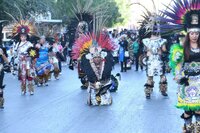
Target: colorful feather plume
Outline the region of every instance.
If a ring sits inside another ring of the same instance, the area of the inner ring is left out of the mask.
[[[74,17],[70,18],[70,21],[68,25],[68,32],[70,40],[69,41],[70,46],[71,48],[77,38],[79,37],[78,32],[79,29],[78,26],[81,22],[83,22],[87,23],[87,28],[84,28],[84,34],[90,32],[88,33],[93,33],[98,34],[101,30],[104,26],[105,27],[106,22],[108,22],[110,17],[112,17],[108,11],[109,7],[107,1],[103,2],[104,1],[100,2],[98,6],[93,6],[95,1],[93,0],[87,0],[83,2],[82,0],[75,0],[75,2],[72,6],[71,12]]]
[[[36,33],[36,29],[32,22],[31,22],[27,20],[21,20],[15,24],[13,28],[13,32],[12,30],[13,36],[15,36],[19,34],[19,33],[31,35],[35,35]]]
[[[88,50],[92,47],[97,47],[97,46],[101,47],[104,50],[111,51],[115,49],[116,47],[109,37],[110,36],[108,36],[103,33],[102,35],[102,33],[98,36],[100,37],[96,37],[95,35],[88,34],[84,35],[84,34],[76,40],[72,49],[73,49],[72,52],[72,58],[74,59],[78,59],[83,56],[83,55],[89,53],[90,51]]]
[[[76,40],[73,47],[72,53],[72,57],[73,59],[77,59],[83,55],[85,53],[89,52],[89,48],[92,46],[93,40],[91,35],[88,34],[84,35],[84,34]]]
[[[172,70],[172,71],[175,76],[175,72],[178,68],[179,70],[178,65],[179,63],[183,62],[184,57],[183,48],[180,44],[174,44],[171,46],[169,59],[170,59],[169,65]]]
[[[139,38],[144,38],[149,37],[151,32],[159,33],[161,32],[160,25],[160,15],[158,11],[158,8],[155,3],[154,0],[151,0],[153,7],[152,11],[148,9],[150,8],[148,6],[148,8],[143,5],[139,2],[133,3],[129,5],[136,5],[140,6],[144,9],[146,10],[142,13],[144,14],[140,16],[144,19],[137,23],[140,23],[139,36]]]
[[[197,14],[198,16],[198,18],[200,18],[200,0],[173,0],[173,4],[169,5],[171,6],[165,6],[168,8],[164,11],[160,11],[162,12],[164,17],[161,17],[161,21],[164,22],[169,22],[164,24],[160,27],[163,29],[163,32],[169,31],[173,31],[173,30],[177,31],[181,31],[184,29],[186,32],[187,28],[198,27],[200,27],[200,22],[197,24],[191,24],[192,19],[191,16],[193,14]]]
[[[98,38],[98,41],[97,42],[99,46],[103,49],[110,51],[112,51],[116,49],[116,45],[114,45],[114,42],[110,39],[109,35],[108,35],[105,33],[101,33]]]

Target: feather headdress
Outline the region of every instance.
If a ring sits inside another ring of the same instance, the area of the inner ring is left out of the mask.
[[[30,20],[26,19],[23,19],[26,17],[23,17],[22,13],[18,6],[15,3],[14,5],[19,13],[19,17],[15,17],[11,14],[7,12],[5,12],[6,14],[12,18],[15,23],[14,22],[13,31],[12,29],[13,36],[14,38],[18,36],[20,34],[26,34],[30,36],[35,35],[36,35],[37,31],[36,32],[36,28],[34,24],[34,22],[30,17]]]
[[[159,18],[160,19],[159,15],[160,15],[158,12],[158,10],[154,1],[155,0],[151,0],[153,7],[153,11],[151,11],[143,5],[140,3],[133,3],[130,5],[138,5],[144,8],[145,9],[145,13],[144,11],[142,17],[144,19],[139,22],[140,24],[141,22],[141,29],[144,29],[145,30],[145,34],[147,34],[151,32],[155,32],[159,33],[160,31],[160,22]]]
[[[130,5],[136,5],[141,6],[144,10],[142,15],[141,16],[142,18],[143,19],[138,22],[140,24],[139,33],[139,38],[143,38],[150,37],[150,33],[154,32],[155,33],[159,34],[161,32],[160,25],[160,17],[159,17],[160,15],[158,11],[158,8],[155,3],[154,0],[151,0],[153,6],[153,10],[150,10],[146,7],[140,3],[139,2],[137,3],[133,3]]]
[[[91,57],[92,58],[98,56],[105,56],[101,54],[102,50],[111,51],[113,51],[116,47],[110,38],[106,34],[102,33],[97,37],[94,35],[89,34],[83,35],[76,40],[74,46],[73,45],[72,57],[73,59],[77,59],[81,58],[84,54],[86,54],[90,53]]]
[[[164,30],[162,31],[167,32],[165,31],[172,32],[179,32],[183,30],[187,31],[188,32],[192,31],[196,31],[200,32],[200,0],[173,0],[173,4],[169,6],[168,7],[165,11],[162,12],[164,16],[164,17],[161,18],[161,21],[165,22],[169,22],[166,24],[161,26]]]
[[[88,32],[92,34],[93,33],[97,34],[105,25],[105,24],[111,16],[108,11],[109,7],[107,3],[108,2],[102,2],[97,6],[94,7],[94,0],[88,0],[84,2],[81,2],[81,0],[77,0],[74,2],[76,3],[71,6],[73,7],[71,10],[72,13],[74,17],[73,17],[68,25],[69,32],[68,33],[70,37],[70,47],[79,36],[77,33],[79,32],[84,34],[88,33]]]
[[[27,20],[20,20],[19,22],[15,23],[12,31],[14,37],[15,36],[19,34],[23,34],[34,35],[36,34],[36,29],[33,23]]]

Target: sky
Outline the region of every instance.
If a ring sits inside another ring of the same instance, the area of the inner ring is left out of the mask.
[[[129,24],[139,25],[137,24],[138,20],[141,20],[141,14],[143,14],[144,8],[138,5],[133,5],[129,8],[131,8],[131,12],[132,12],[129,22]],[[153,11],[154,10],[152,2],[152,0],[130,0],[130,3],[134,3],[138,2],[143,5],[149,10]],[[156,8],[158,8],[157,11],[159,10],[163,10],[167,8],[162,4],[168,5],[172,0],[154,0],[155,4],[156,4]]]

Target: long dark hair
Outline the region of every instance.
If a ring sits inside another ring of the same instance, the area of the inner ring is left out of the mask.
[[[189,33],[187,33],[187,34],[184,41],[183,45],[184,49],[184,60],[187,61],[189,60],[190,56],[190,44]],[[200,48],[200,33],[197,41],[198,44],[198,48]]]

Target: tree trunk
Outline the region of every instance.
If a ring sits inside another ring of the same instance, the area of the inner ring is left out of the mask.
[[[0,22],[0,46],[2,46],[3,33],[2,32],[3,28],[3,24],[4,23]]]

